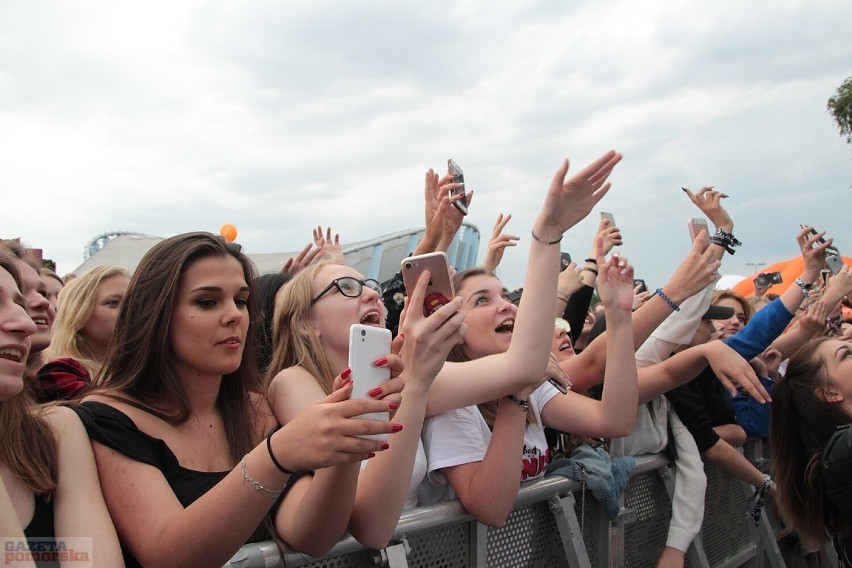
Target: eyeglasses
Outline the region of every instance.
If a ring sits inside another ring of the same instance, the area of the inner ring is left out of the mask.
[[[310,301],[313,306],[321,297],[334,288],[337,288],[342,295],[346,297],[355,298],[359,297],[362,293],[364,286],[375,291],[381,296],[382,292],[380,283],[373,279],[359,280],[353,277],[341,277],[335,279],[315,297]]]

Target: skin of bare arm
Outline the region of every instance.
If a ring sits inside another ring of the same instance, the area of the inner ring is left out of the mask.
[[[162,566],[185,565],[218,567],[225,563],[249,537],[270,509],[274,500],[245,483],[239,466],[235,467],[224,479],[186,508],[180,503],[160,470],[130,458],[97,442],[92,443],[104,497],[117,531],[132,554],[145,566]],[[358,437],[367,434],[391,433],[392,424],[351,418],[368,412],[387,411],[387,404],[380,401],[347,401],[352,386],[346,386],[300,414],[272,437],[273,452],[285,466],[292,470],[321,468],[342,463],[359,462],[371,452],[381,451],[380,442]],[[265,443],[261,443],[245,456],[246,470],[258,483],[268,488],[283,488],[288,478],[270,460]],[[265,430],[271,429],[275,422],[267,405]],[[122,405],[122,412],[136,416],[130,406]],[[284,499],[284,507],[292,497],[288,494]],[[116,404],[101,397],[100,402]]]
[[[584,218],[609,189],[610,185],[606,179],[622,156],[611,150],[588,166],[566,180],[569,165],[567,159],[556,173],[549,188],[544,207],[534,223],[533,231],[541,240],[531,238],[529,259],[523,294],[515,323],[512,341],[506,352],[479,358],[465,363],[447,363],[437,376],[430,392],[427,409],[428,417],[448,410],[476,404],[518,392],[539,381],[545,371],[549,357],[550,338],[553,332],[553,299],[556,295],[557,275],[560,252],[555,243],[565,231]]]
[[[689,198],[711,221],[715,227],[731,234],[735,225],[727,212],[721,205],[721,200],[728,197],[726,194],[716,191],[711,187],[704,186],[697,194],[693,194],[689,189],[683,188]],[[720,262],[725,252],[725,247],[713,244],[709,246],[713,252],[713,256]]]
[[[713,248],[709,247],[706,234],[702,231],[696,240],[687,256],[674,273],[667,284],[662,287],[663,292],[678,305],[707,286],[712,282],[721,263],[715,259]],[[607,353],[607,331],[594,340],[588,347],[575,357],[571,357],[560,363],[563,369],[571,378],[575,390],[582,392],[601,381],[605,372]],[[633,339],[634,349],[638,348],[663,321],[672,313],[672,308],[656,293],[652,298],[643,304],[633,315]]]
[[[124,562],[115,528],[106,506],[99,482],[95,460],[87,433],[79,418],[72,410],[62,407],[55,407],[46,412],[44,417],[49,424],[57,441],[58,483],[53,497],[55,502],[54,527],[57,538],[80,535],[81,526],[85,525],[85,535],[91,537],[93,566],[123,566]]]
[[[596,257],[599,270],[598,289],[605,307],[609,333],[605,376],[610,382],[605,381],[602,400],[598,401],[572,393],[568,396],[554,396],[541,411],[542,420],[547,426],[563,431],[605,437],[619,437],[628,435],[632,429],[636,420],[638,396],[637,383],[638,377],[634,353],[631,323],[633,292],[633,270],[626,260],[615,254],[608,260],[603,260],[603,240],[599,237]]]
[[[506,398],[502,398],[499,403],[491,439],[483,460],[446,468],[440,470],[445,476],[465,508],[481,522],[492,527],[500,527],[504,525],[514,505],[521,479],[521,469],[518,458],[522,453],[524,433],[526,426],[526,413],[518,405]],[[532,390],[527,390],[518,397],[525,399]]]
[[[387,546],[402,512],[410,483],[426,409],[427,394],[435,376],[443,365],[451,348],[463,338],[466,328],[464,312],[459,311],[462,298],[456,298],[425,319],[421,309],[407,309],[407,306],[422,306],[431,274],[424,270],[408,302],[401,319],[400,334],[404,339],[401,354],[405,367],[401,375],[406,380],[400,405],[394,416],[394,422],[404,426],[403,430],[394,435],[392,448],[370,459],[359,478],[348,531],[365,546],[378,549]]]
[[[16,547],[19,543],[26,542],[21,525],[10,497],[1,476],[0,478],[0,536],[0,542],[2,542],[5,550],[6,543],[13,543]],[[19,565],[25,568],[35,568],[35,564],[31,561],[25,561],[21,560]]]

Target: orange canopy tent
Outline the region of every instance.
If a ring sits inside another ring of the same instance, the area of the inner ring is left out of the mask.
[[[769,293],[782,294],[801,274],[804,267],[804,262],[802,256],[798,256],[791,259],[775,263],[762,269],[760,273],[767,273],[780,272],[782,277],[782,283],[773,285],[766,291]],[[745,297],[753,296],[755,292],[754,280],[759,272],[747,277],[733,287],[733,291]],[[852,267],[852,257],[845,257],[841,257],[846,265]]]

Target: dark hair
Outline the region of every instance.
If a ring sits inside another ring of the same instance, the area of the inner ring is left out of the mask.
[[[44,419],[31,411],[34,403],[28,389],[24,388],[22,392],[5,401],[0,402],[0,430],[3,434],[3,442],[0,446],[0,463],[5,464],[12,474],[20,478],[32,492],[38,495],[49,495],[56,488],[57,478],[57,444],[50,427]],[[21,287],[20,274],[16,263],[19,258],[5,246],[0,246],[0,267],[11,275],[19,288]]]
[[[263,275],[255,279],[255,286],[257,290],[260,322],[258,336],[257,362],[261,373],[265,373],[271,361],[274,347],[273,342],[273,325],[276,295],[280,288],[293,278],[289,274],[275,273]]]
[[[773,394],[772,425],[770,439],[773,468],[778,490],[777,502],[785,519],[807,544],[822,545],[829,536],[847,528],[837,511],[825,495],[822,474],[822,451],[837,427],[849,423],[849,418],[836,404],[828,402],[817,395],[817,391],[826,387],[828,378],[825,362],[817,350],[829,339],[822,336],[801,347],[790,358],[785,376],[776,384]]]
[[[236,462],[255,445],[257,436],[252,420],[252,401],[250,393],[262,393],[260,377],[256,364],[256,332],[258,317],[255,294],[253,290],[254,267],[238,246],[228,243],[222,238],[205,231],[177,235],[158,243],[145,254],[133,275],[119,312],[113,338],[98,383],[105,389],[102,393],[142,409],[168,422],[178,424],[189,419],[190,409],[187,395],[172,365],[173,354],[170,342],[170,322],[182,276],[190,265],[199,259],[213,257],[233,257],[241,264],[245,279],[250,288],[248,307],[250,322],[241,364],[234,372],[223,377],[216,403],[226,429],[231,456]]]

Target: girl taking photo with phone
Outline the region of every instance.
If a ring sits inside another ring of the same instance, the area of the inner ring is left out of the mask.
[[[169,238],[155,245],[139,262],[121,307],[111,348],[98,382],[100,389],[88,395],[77,410],[89,431],[106,502],[122,542],[128,565],[222,566],[246,541],[270,538],[263,522],[272,507],[279,507],[275,515],[300,519],[279,535],[293,547],[317,555],[325,553],[313,543],[324,542],[325,522],[313,522],[324,498],[308,470],[359,461],[382,449],[380,442],[356,437],[365,434],[386,434],[394,431],[391,423],[351,419],[360,414],[389,410],[386,402],[346,400],[352,388],[348,385],[307,407],[280,428],[262,392],[255,356],[257,313],[252,292],[253,266],[239,248],[209,233],[188,233]],[[336,513],[347,518],[350,512],[342,506]]]

